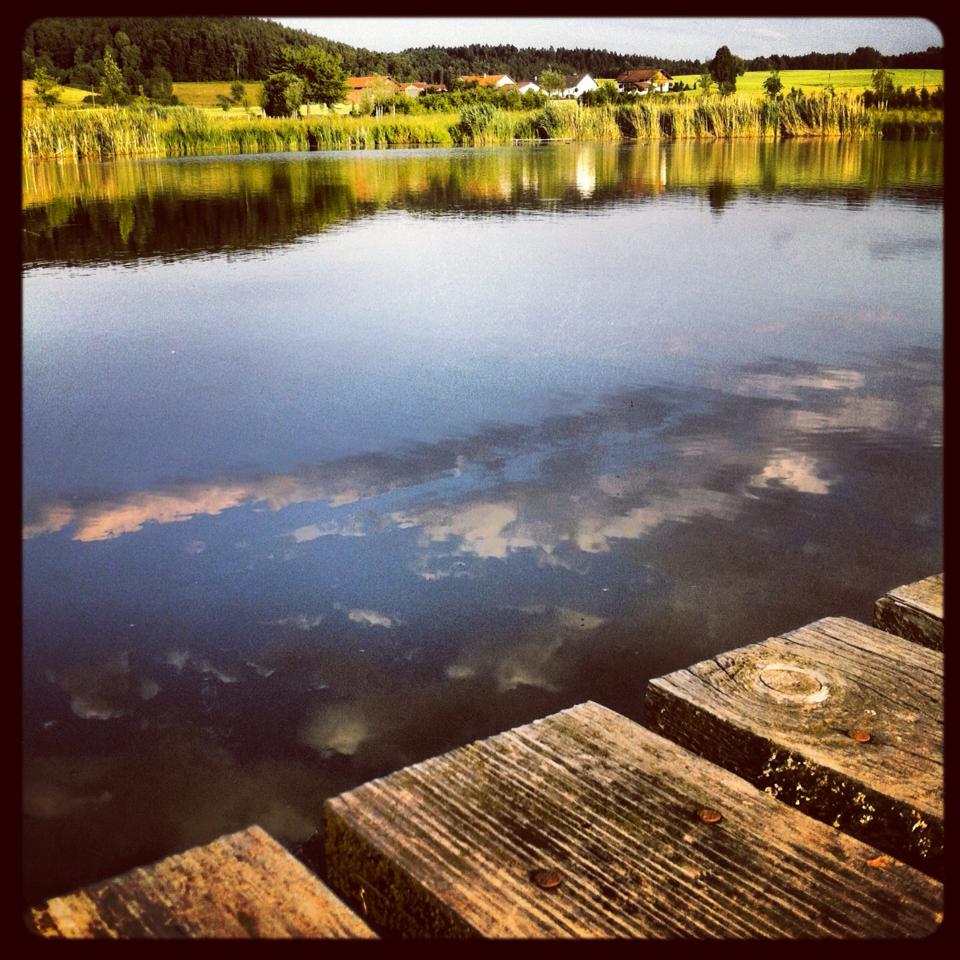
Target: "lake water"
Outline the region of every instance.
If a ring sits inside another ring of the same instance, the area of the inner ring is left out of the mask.
[[[942,570],[943,144],[817,142],[589,145],[285,155],[37,166],[24,171],[23,374],[23,658],[25,899],[31,903],[256,822],[293,847],[319,825],[322,799],[378,775],[590,698],[639,720],[648,678],[832,614],[870,620],[873,600],[889,588]]]

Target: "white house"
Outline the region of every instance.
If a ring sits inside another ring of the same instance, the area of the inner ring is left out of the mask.
[[[562,98],[575,98],[579,99],[582,95],[590,91],[598,89],[598,84],[587,74],[583,75],[573,75],[565,77],[564,84],[564,88],[561,94]]]
[[[524,94],[528,92],[539,92],[541,88],[539,85],[532,81],[520,81],[517,86],[518,91],[520,94]]]

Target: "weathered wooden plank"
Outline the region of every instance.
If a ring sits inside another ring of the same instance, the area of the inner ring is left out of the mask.
[[[892,590],[875,602],[873,626],[937,650],[943,650],[944,574],[939,574],[914,583],[903,585]]]
[[[326,880],[377,927],[402,936],[569,937],[836,937],[921,936],[933,931],[942,918],[942,884],[836,830],[785,806],[741,779],[602,706],[589,702],[402,770],[331,799],[325,805]],[[560,884],[545,890],[532,879],[536,870],[560,870]],[[707,807],[720,811],[720,822],[703,822],[696,812]]]
[[[51,900],[31,910],[29,920],[35,930],[47,938],[287,938],[291,937],[370,938],[376,935],[301,863],[256,825],[213,842]]]
[[[839,828],[937,877],[943,875],[943,654],[845,618],[827,618],[798,630],[726,653],[649,682],[646,701],[646,720],[653,729],[728,769],[790,805]]]

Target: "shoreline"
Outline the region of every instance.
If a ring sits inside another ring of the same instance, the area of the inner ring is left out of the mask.
[[[557,109],[549,103],[543,111],[495,111],[481,118],[453,113],[393,115],[376,118],[332,117],[297,119],[215,117],[194,108],[171,108],[156,111],[117,107],[85,110],[36,110],[23,113],[22,161],[186,157],[376,149],[399,147],[475,147],[554,142],[627,142],[746,139],[775,140],[822,138],[889,140],[943,140],[943,110],[876,110],[846,96],[813,95],[792,101],[706,100]]]

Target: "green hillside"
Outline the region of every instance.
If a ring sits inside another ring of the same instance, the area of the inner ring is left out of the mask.
[[[121,67],[129,89],[134,91],[163,69],[174,82],[214,82],[239,78],[245,81],[263,80],[273,69],[280,47],[314,44],[340,58],[346,75],[388,74],[397,79],[444,83],[462,74],[507,73],[516,80],[530,79],[548,69],[610,77],[628,69],[658,66],[677,76],[697,75],[706,68],[702,60],[668,58],[651,51],[620,53],[591,48],[518,48],[510,44],[412,47],[398,53],[381,53],[329,40],[264,19],[249,17],[47,17],[32,22],[23,34],[22,79],[30,79],[40,64],[61,83],[87,89],[97,82],[106,49]],[[943,47],[892,56],[861,46],[852,52],[812,52],[798,56],[774,54],[745,61],[749,71],[765,72],[770,69],[828,71],[854,70],[867,71],[881,64],[895,70],[943,70]],[[715,46],[723,45],[725,37],[718,34]]]

